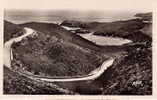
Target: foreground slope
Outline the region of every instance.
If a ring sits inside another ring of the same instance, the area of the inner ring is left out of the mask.
[[[40,81],[32,80],[23,76],[20,75],[16,72],[11,71],[11,70],[6,67],[4,67],[4,86],[3,84],[4,92],[2,93],[7,94],[75,94],[74,92],[66,90],[66,89],[61,88],[58,86],[52,83],[49,83]]]
[[[113,65],[114,66],[109,67],[104,73],[98,80],[99,81],[105,80],[103,86],[104,84],[104,89],[102,94],[109,95],[113,94],[114,95],[151,95],[152,93],[152,49],[151,47],[137,46],[135,47],[130,47],[127,49],[128,51],[126,54],[118,58]]]

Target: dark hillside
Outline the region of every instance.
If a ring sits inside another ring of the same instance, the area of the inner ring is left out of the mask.
[[[117,37],[124,37],[130,35],[134,32],[139,30],[143,28],[145,24],[141,21],[143,20],[137,19],[133,19],[131,20],[123,21],[119,21],[108,23],[106,23],[96,28],[95,31],[94,35],[110,36]],[[133,40],[132,38],[131,40]]]
[[[135,42],[139,42],[143,41],[144,38],[144,42],[147,38],[148,41],[151,41],[152,35],[152,13],[140,13],[135,15],[135,16],[139,18],[135,19],[134,19],[123,21],[119,21],[108,23],[106,23],[102,24],[95,28],[95,33],[93,34],[98,35],[105,36],[120,37],[132,40]],[[136,35],[137,37],[134,36]]]
[[[4,88],[3,93],[6,94],[33,94],[31,95],[36,94],[46,94],[44,95],[49,94],[74,94],[74,93],[65,89],[63,89],[56,85],[57,84],[50,83],[39,81],[32,80],[23,76],[22,76],[17,73],[12,71],[6,67],[4,67],[4,81],[3,90]]]
[[[5,20],[4,21],[4,42],[5,42],[14,37],[16,37],[22,35],[23,28],[21,28],[21,27],[17,25],[12,23]]]
[[[80,28],[90,29],[93,30],[93,28],[97,27],[98,26],[102,24],[100,22],[82,22],[82,21],[75,21],[75,20],[65,20],[65,21],[63,21],[60,25],[63,25],[63,26],[68,26],[68,27],[80,27]],[[102,23],[103,24],[103,23]]]
[[[152,12],[147,12],[149,13],[138,13],[134,16],[140,18],[144,21],[148,21],[151,22],[152,20]]]

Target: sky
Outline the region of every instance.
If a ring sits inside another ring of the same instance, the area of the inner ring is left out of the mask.
[[[59,9],[64,10],[62,9],[71,10],[116,10],[135,11],[139,12],[140,11],[148,11],[146,12],[152,11],[153,5],[156,0],[3,0],[4,2],[4,8],[7,9],[35,9],[42,10],[55,9]]]

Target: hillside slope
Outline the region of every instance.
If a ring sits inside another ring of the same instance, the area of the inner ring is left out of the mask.
[[[150,47],[144,47],[140,46],[138,47],[128,48],[128,52],[125,56],[121,56],[117,61],[115,61],[114,65],[107,69],[104,74],[97,80],[101,81],[104,79],[107,81],[104,81],[104,89],[102,94],[109,95],[113,94],[114,95],[151,95],[152,93],[152,48]]]
[[[31,22],[29,23],[22,24],[19,26],[25,27],[29,27],[45,34],[47,34],[51,36],[57,36],[58,38],[62,38],[63,40],[68,41],[77,45],[81,46],[85,48],[88,48],[94,50],[99,50],[100,48],[100,46],[96,45],[93,43],[83,38],[78,35],[72,33],[63,28],[59,25],[51,23],[43,23],[35,22]]]
[[[17,73],[12,71],[6,67],[4,67],[4,82],[3,89],[4,89],[3,93],[6,94],[46,94],[44,95],[49,94],[75,94],[75,93],[62,88],[61,88],[55,84],[51,83],[47,83],[45,82],[32,80],[20,75]]]
[[[4,20],[4,42],[5,42],[14,37],[16,37],[20,35],[22,35],[22,31],[23,29],[19,26],[8,21]]]
[[[103,55],[90,48],[97,48],[96,45],[92,45],[92,43],[76,35],[74,35],[65,30],[64,30],[60,27],[54,24],[36,23],[30,24],[24,24],[20,26],[25,27],[30,27],[36,31],[37,31],[37,35],[35,36],[30,36],[24,39],[20,42],[15,44],[13,44],[13,49],[14,57],[15,57],[13,65],[14,69],[22,68],[32,73],[37,75],[50,76],[68,76],[83,75],[88,74],[88,73],[101,65],[103,61],[107,59],[108,58]]]

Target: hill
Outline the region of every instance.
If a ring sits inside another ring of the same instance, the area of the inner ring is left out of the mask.
[[[4,20],[4,42],[5,42],[14,37],[18,37],[16,36],[22,35],[22,33],[23,29],[19,26],[8,21]]]
[[[103,90],[102,94],[107,95],[151,95],[152,93],[152,49],[151,47],[135,46],[134,46],[132,47],[127,48],[127,53],[124,55],[119,57],[112,66],[107,69],[104,73],[97,81],[102,82],[103,79]]]
[[[153,41],[151,40],[152,32],[152,24],[144,21],[144,19],[130,19],[132,20],[123,21],[119,21],[113,22],[106,24],[104,24],[95,29],[96,30],[94,34],[95,35],[108,36],[117,37],[121,37],[127,39],[129,39],[135,42],[149,41]]]
[[[96,52],[98,46],[94,45],[91,42],[80,37],[63,29],[59,26],[55,24],[40,23],[36,23],[35,22],[31,23],[27,23],[19,26],[24,27],[29,27],[33,29],[37,32],[37,36],[30,36],[24,39],[20,42],[16,44],[13,44],[13,51],[15,59],[14,60],[13,66],[16,70],[16,68],[20,68],[22,66],[23,69],[37,75],[50,76],[54,77],[55,76],[67,76],[84,75],[88,73],[101,65],[103,61],[107,59],[108,58],[104,56],[106,55],[102,55],[98,52]]]
[[[45,34],[53,35],[63,39],[63,40],[68,41],[81,46],[85,48],[88,48],[94,50],[99,50],[100,48],[100,46],[96,45],[93,43],[83,38],[78,35],[72,33],[63,28],[59,25],[51,23],[43,23],[35,22],[31,22],[29,23],[22,24],[19,26],[25,27],[29,27]]]
[[[140,18],[144,21],[147,21],[151,22],[152,20],[152,12],[147,12],[149,13],[139,13],[134,16]]]

